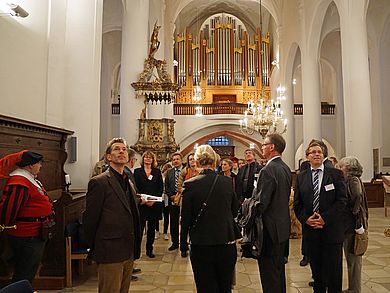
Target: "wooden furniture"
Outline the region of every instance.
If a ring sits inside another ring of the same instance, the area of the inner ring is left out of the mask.
[[[72,252],[72,237],[67,235],[66,240],[66,287],[70,288],[71,286],[72,288],[72,260],[78,260],[79,262],[79,274],[82,274],[84,270],[83,269],[84,266],[83,261],[87,258],[88,254],[88,252]]]
[[[374,181],[370,182],[364,182],[364,185],[368,202],[368,208],[384,207],[384,190],[382,182],[377,181]]]
[[[65,240],[66,254],[66,287],[72,287],[72,261],[77,259],[78,263],[79,275],[83,274],[84,268],[84,261],[87,259],[89,250],[87,247],[87,244],[83,243],[81,235],[84,235],[82,229],[81,221],[78,221],[71,223],[66,226],[66,236]]]
[[[67,224],[80,218],[81,213],[85,208],[85,194],[73,195],[69,193],[65,192],[65,178],[64,165],[67,155],[65,148],[66,138],[74,132],[72,131],[6,116],[0,114],[0,157],[10,153],[28,149],[40,153],[44,156],[43,167],[38,177],[45,187],[53,202],[56,215],[56,235],[47,243],[42,261],[41,267],[33,283],[34,288],[39,289],[61,289],[65,287],[65,242],[64,231]],[[0,287],[10,282],[9,270],[1,268],[4,275],[0,276]],[[0,180],[0,195],[5,184],[7,180]]]

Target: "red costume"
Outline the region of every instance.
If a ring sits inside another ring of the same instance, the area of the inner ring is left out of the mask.
[[[11,176],[8,180],[4,189],[4,195],[0,203],[0,223],[10,226],[15,224],[18,228],[14,229],[8,229],[7,234],[14,236],[22,237],[39,236],[40,230],[44,217],[49,217],[52,213],[52,203],[46,192],[40,182],[36,181],[36,184],[32,183],[29,179],[21,175]],[[19,221],[23,218],[36,218],[36,222],[30,221]]]

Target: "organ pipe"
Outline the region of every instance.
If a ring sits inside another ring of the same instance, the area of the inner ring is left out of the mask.
[[[234,91],[240,90],[258,92],[264,86],[269,87],[269,78],[271,71],[271,59],[270,38],[269,34],[262,37],[259,27],[254,34],[249,34],[241,21],[233,17],[222,14],[207,20],[200,30],[190,34],[187,30],[178,34],[175,40],[175,59],[178,63],[175,72],[175,78],[182,89],[191,92],[191,87],[199,85],[206,90],[215,91],[217,85],[219,90],[225,88],[230,88]],[[242,94],[242,100],[246,99]]]

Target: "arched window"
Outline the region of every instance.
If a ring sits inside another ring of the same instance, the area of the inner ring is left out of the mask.
[[[230,141],[227,137],[223,136],[219,136],[209,140],[208,141],[207,143],[212,146],[227,146],[231,145]]]

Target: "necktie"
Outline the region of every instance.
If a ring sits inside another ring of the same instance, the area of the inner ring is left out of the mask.
[[[177,167],[175,170],[175,192],[177,192],[177,185],[180,174],[180,171]]]
[[[319,212],[319,204],[320,196],[319,198],[320,193],[319,178],[319,173],[320,169],[315,169],[317,170],[313,170],[313,189],[314,193],[313,200],[313,212]]]

